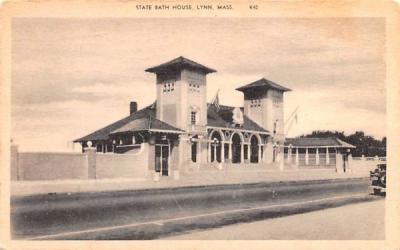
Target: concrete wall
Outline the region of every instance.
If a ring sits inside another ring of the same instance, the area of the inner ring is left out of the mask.
[[[354,172],[359,173],[364,172],[368,173],[370,171],[375,169],[377,165],[378,164],[387,162],[385,160],[377,157],[349,157],[349,167],[353,173]]]
[[[109,178],[145,178],[147,174],[147,170],[149,163],[149,147],[147,143],[143,143],[140,150],[134,153],[122,154],[96,154],[96,179]]]
[[[134,150],[135,153],[130,152],[125,154],[111,154],[96,153],[95,148],[87,148],[85,153],[60,153],[38,152],[18,152],[17,146],[12,146],[11,155],[11,164],[10,168],[12,181],[34,181],[84,179],[122,178],[145,178],[148,174],[149,160],[155,160],[149,158],[149,144],[141,144],[140,150]]]
[[[17,153],[18,161],[18,166],[13,168],[18,170],[18,180],[49,180],[72,179],[86,179],[88,176],[88,162],[86,154],[74,153],[46,153],[36,152],[34,153]]]

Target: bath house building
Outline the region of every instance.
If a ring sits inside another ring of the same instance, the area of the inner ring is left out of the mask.
[[[218,98],[211,103],[207,103],[206,99],[207,87],[207,75],[217,71],[183,57],[179,57],[168,62],[146,69],[146,72],[155,74],[156,93],[156,99],[154,103],[138,111],[136,102],[130,102],[130,114],[126,117],[92,133],[73,141],[81,144],[84,151],[88,146],[97,148],[97,153],[124,154],[134,154],[140,152],[146,154],[144,166],[148,168],[148,172],[159,173],[163,176],[170,176],[174,172],[182,172],[195,168],[207,168],[216,167],[231,168],[237,166],[259,166],[267,165],[276,161],[279,154],[283,157],[285,139],[284,130],[284,93],[292,90],[264,78],[235,89],[243,93],[244,107],[232,107],[219,104]],[[295,148],[292,142],[289,150],[295,154]]]

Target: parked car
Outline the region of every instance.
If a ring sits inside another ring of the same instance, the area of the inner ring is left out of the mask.
[[[386,163],[384,164],[378,164],[376,168],[372,171],[370,171],[370,177],[371,183],[370,187],[371,191],[375,194],[386,194],[386,182],[387,178],[386,173]]]

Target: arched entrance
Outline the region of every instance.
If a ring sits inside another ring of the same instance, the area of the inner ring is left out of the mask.
[[[259,142],[258,138],[254,135],[253,135],[250,140],[250,162],[253,163],[258,163],[259,159]]]
[[[220,134],[218,131],[214,131],[211,135],[210,139],[211,141],[210,145],[211,147],[211,162],[218,161],[216,162],[221,162],[222,139]]]
[[[236,133],[232,136],[232,163],[240,163],[241,161],[241,153],[242,141],[240,136]]]

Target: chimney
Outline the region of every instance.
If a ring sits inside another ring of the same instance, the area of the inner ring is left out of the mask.
[[[137,102],[130,102],[130,114],[132,114],[136,112],[137,110]]]

